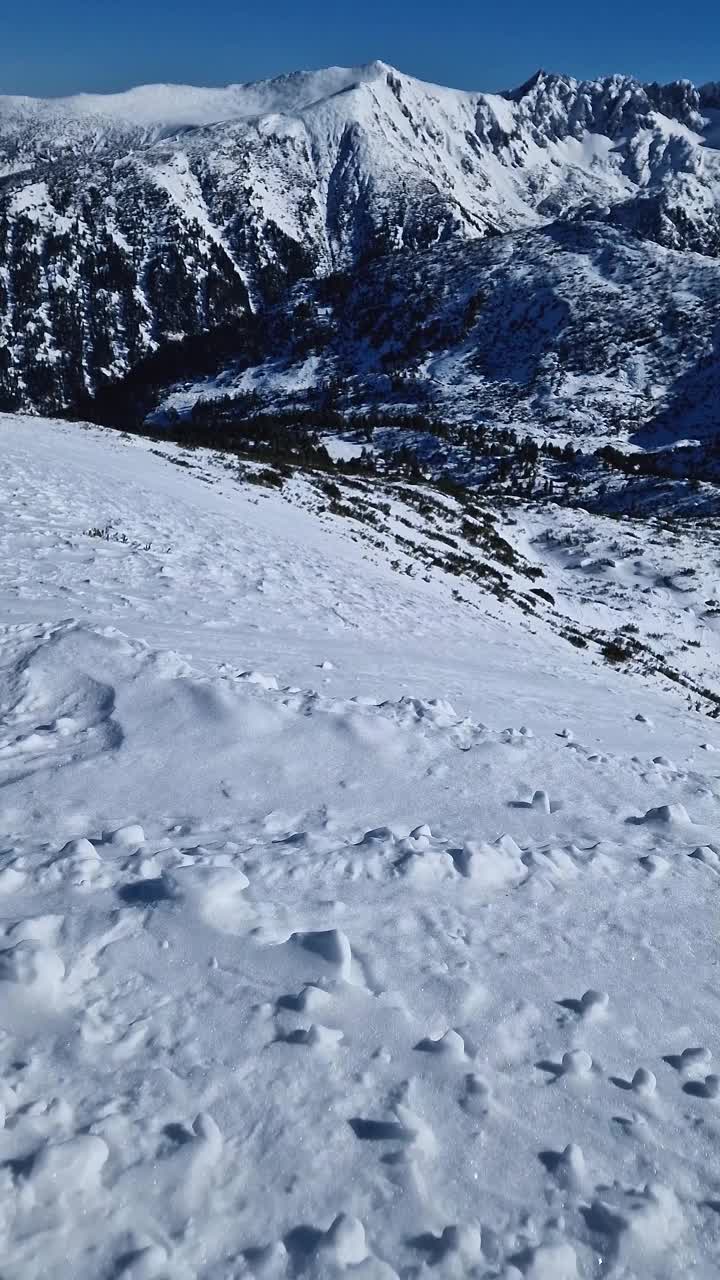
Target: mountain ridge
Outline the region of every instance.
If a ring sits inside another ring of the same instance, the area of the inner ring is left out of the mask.
[[[622,75],[589,82],[543,72],[506,94],[484,94],[429,85],[378,61],[359,68],[333,68],[220,89],[150,86],[107,97],[88,95],[58,100],[0,99],[0,406],[57,411],[117,380],[163,343],[205,332],[278,302],[297,281],[349,270],[400,251],[435,251],[447,241],[481,239],[568,220],[608,221],[628,237],[717,258],[720,250],[720,110],[704,104],[715,100],[712,87],[700,91],[686,81],[649,86]]]
[[[122,106],[127,106],[126,120],[150,119],[155,123],[167,123],[166,116],[148,111],[152,102],[166,100],[176,110],[172,97],[195,101],[196,111],[207,104],[233,101],[237,108],[241,107],[243,97],[273,88],[279,93],[304,84],[316,86],[314,94],[307,95],[306,105],[363,83],[370,83],[388,76],[462,98],[505,98],[511,101],[519,101],[540,84],[561,82],[569,86],[601,86],[613,82],[630,84],[655,94],[662,93],[667,106],[674,94],[678,102],[684,92],[700,105],[714,106],[720,83],[709,81],[697,87],[690,78],[682,77],[667,82],[647,81],[628,73],[610,73],[591,78],[580,78],[541,66],[519,85],[492,91],[447,86],[408,73],[381,59],[374,60],[351,67],[335,65],[313,69],[307,68],[270,77],[218,85],[199,85],[186,82],[163,81],[134,84],[123,90],[100,92],[80,90],[74,94],[48,96],[15,94],[0,94],[0,117],[4,107],[43,109],[81,116],[123,117]],[[228,116],[221,113],[211,122],[204,109],[201,120],[183,119],[182,124],[227,122]],[[246,108],[238,116],[241,120],[255,113]],[[297,110],[298,102],[290,103]]]

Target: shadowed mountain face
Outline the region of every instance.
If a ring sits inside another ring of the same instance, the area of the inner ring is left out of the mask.
[[[589,83],[541,73],[519,89],[502,96],[460,92],[421,83],[379,62],[359,69],[335,69],[220,90],[154,85],[109,97],[86,95],[59,101],[0,98],[0,405],[60,409],[116,380],[167,341],[205,333],[283,301],[297,281],[372,266],[376,306],[390,300],[397,254],[421,251],[427,260],[424,276],[442,269],[448,242],[493,239],[518,262],[524,231],[577,221],[606,224],[617,233],[601,242],[612,255],[618,245],[631,255],[643,242],[675,251],[694,273],[701,270],[689,253],[711,259],[720,253],[720,108],[716,85],[699,90],[686,82],[645,86],[622,76]],[[507,286],[509,315],[529,306],[542,317],[525,351],[508,349],[508,384],[526,385],[554,332],[564,330],[584,293],[558,299],[533,267],[530,299],[519,269]],[[489,348],[481,357],[493,368],[501,357]]]
[[[132,427],[148,415],[160,422],[176,415],[206,419],[212,403],[229,398],[241,416],[244,409],[315,412],[320,425],[331,408],[350,416],[375,411],[422,412],[448,422],[466,422],[576,442],[585,450],[616,443],[651,449],[693,440],[705,443],[720,434],[718,334],[720,327],[720,261],[629,238],[604,222],[562,222],[482,240],[454,242],[435,250],[386,256],[342,276],[300,282],[277,303],[225,330],[182,344],[169,344],[95,399],[99,420]]]

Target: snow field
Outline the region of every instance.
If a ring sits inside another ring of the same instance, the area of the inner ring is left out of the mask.
[[[4,418],[0,662],[0,1104],[0,1227],[4,1277],[116,1277],[497,1277],[545,1280],[716,1275],[720,1224],[716,937],[719,852],[716,724],[685,710],[681,700],[604,668],[498,607],[492,619],[457,602],[440,574],[423,583],[395,574],[342,531],[268,493],[252,494],[213,465],[180,468],[138,442],[83,428]],[[128,543],[88,536],[110,520]]]

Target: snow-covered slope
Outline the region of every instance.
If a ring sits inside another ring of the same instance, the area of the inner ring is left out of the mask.
[[[398,250],[428,248],[452,238],[479,238],[570,218],[605,218],[629,236],[714,256],[720,247],[718,113],[711,87],[699,92],[687,83],[645,86],[619,75],[591,83],[540,73],[519,90],[503,95],[461,92],[422,83],[379,62],[355,70],[333,69],[217,91],[155,85],[104,98],[93,94],[62,100],[0,99],[0,321],[6,351],[0,367],[0,395],[6,405],[61,406],[121,374],[160,342],[233,322],[250,306],[260,307],[300,276],[322,274]]]
[[[99,1276],[223,1280],[229,1277],[467,1278],[709,1280],[718,1273],[718,995],[715,970],[719,860],[718,723],[688,711],[683,691],[610,666],[564,640],[537,617],[438,566],[415,573],[400,540],[417,536],[399,499],[388,515],[399,531],[364,537],[333,500],[321,511],[301,476],[277,493],[209,457],[77,425],[1,418],[0,629],[0,894],[2,1269],[8,1280],[95,1280]],[[551,544],[542,553],[571,592],[576,566]],[[528,556],[539,529],[527,526]]]

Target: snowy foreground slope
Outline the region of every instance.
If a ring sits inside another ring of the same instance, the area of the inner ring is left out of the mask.
[[[125,1277],[527,1277],[532,1280],[616,1277],[716,1277],[720,1263],[720,1104],[716,930],[720,862],[717,723],[687,711],[680,698],[603,666],[497,601],[488,614],[454,598],[452,578],[399,574],[341,526],[207,464],[94,429],[1,417],[0,590],[1,1058],[2,1279]],[[109,525],[119,541],[91,535]]]

